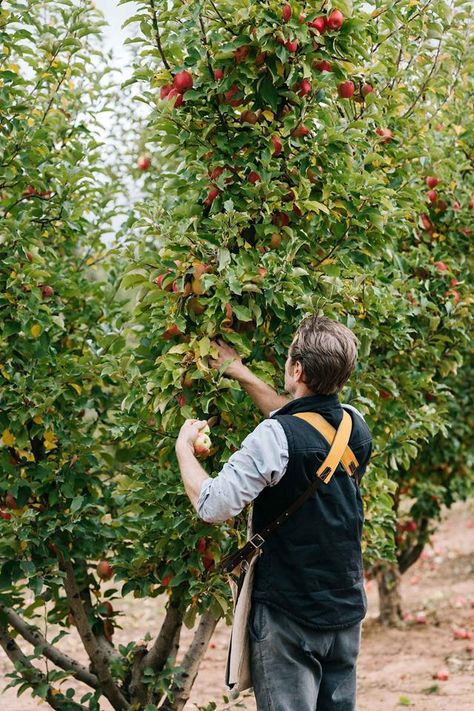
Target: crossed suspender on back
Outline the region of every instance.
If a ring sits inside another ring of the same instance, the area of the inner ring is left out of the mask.
[[[348,475],[353,476],[358,466],[358,461],[348,445],[352,429],[352,419],[347,411],[343,411],[343,417],[337,431],[321,415],[312,412],[296,413],[292,416],[301,418],[313,426],[326,440],[330,446],[330,451],[316,472],[315,480],[301,496],[297,499],[276,519],[251,537],[244,546],[234,553],[227,556],[221,561],[220,567],[223,572],[229,573],[244,561],[248,560],[257,550],[261,548],[268,536],[275,530],[313,494],[322,483],[328,484],[340,462]]]

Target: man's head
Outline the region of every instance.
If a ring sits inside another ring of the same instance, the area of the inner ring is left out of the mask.
[[[326,395],[338,393],[349,378],[354,369],[357,358],[357,339],[350,329],[343,325],[327,318],[314,315],[305,318],[297,330],[289,350],[285,368],[285,390],[295,397],[316,394],[322,394]]]

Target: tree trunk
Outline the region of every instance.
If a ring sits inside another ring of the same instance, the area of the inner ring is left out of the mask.
[[[401,575],[397,563],[392,563],[386,562],[377,566],[376,574],[379,596],[379,620],[381,624],[392,627],[396,627],[400,625],[402,618],[401,598],[400,589]]]

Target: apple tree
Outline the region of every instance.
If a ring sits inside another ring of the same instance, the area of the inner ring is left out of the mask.
[[[183,493],[174,454],[174,440],[185,417],[213,418],[213,446],[205,468],[215,475],[260,416],[239,385],[208,366],[212,338],[221,336],[238,350],[257,375],[280,390],[287,350],[297,324],[308,311],[319,310],[352,326],[361,340],[361,365],[344,397],[364,411],[375,435],[376,451],[364,488],[367,516],[365,551],[368,563],[394,557],[390,531],[394,525],[398,470],[416,461],[423,447],[448,424],[447,410],[427,404],[425,394],[433,386],[444,392],[439,362],[444,339],[464,336],[467,310],[459,303],[444,317],[439,340],[430,338],[438,312],[445,313],[445,299],[434,304],[424,301],[419,312],[410,299],[409,276],[418,258],[418,217],[426,205],[419,168],[424,145],[419,141],[424,110],[437,110],[430,90],[440,54],[450,68],[463,54],[467,13],[458,10],[455,21],[448,4],[376,3],[369,12],[366,4],[292,3],[260,2],[159,3],[143,0],[131,20],[140,24],[141,36],[132,42],[139,47],[134,81],[140,86],[139,99],[150,111],[143,139],[152,160],[146,181],[147,198],[136,210],[135,230],[127,253],[131,264],[122,284],[134,290],[136,311],[125,327],[135,342],[134,353],[122,358],[115,373],[127,378],[131,388],[123,403],[123,443],[128,443],[127,466],[137,501],[151,504],[148,536],[135,544],[128,564],[138,566],[149,557],[150,545],[160,552],[160,564],[141,580],[142,592],[158,580],[165,581],[170,597],[168,616],[172,619],[174,602],[192,623],[194,614],[202,615],[197,631],[227,612],[227,602],[212,566],[245,529],[242,520],[211,529],[197,521]],[[208,567],[209,586],[205,593],[197,593],[196,553],[202,547],[201,567]],[[195,667],[176,697],[186,700]],[[438,288],[434,255],[428,273]],[[459,360],[455,353],[447,353],[450,368]],[[443,78],[433,91],[439,99]]]
[[[108,416],[113,403],[123,397],[122,386],[101,375],[103,353],[111,348],[116,314],[121,309],[116,297],[118,269],[103,240],[117,211],[116,200],[119,184],[112,160],[104,162],[99,116],[115,102],[117,92],[109,79],[107,60],[100,48],[102,19],[90,2],[29,2],[2,2],[0,9],[0,257],[1,344],[0,469],[0,644],[11,663],[10,685],[47,701],[53,709],[99,709],[98,697],[105,696],[119,709],[127,705],[115,681],[120,677],[120,661],[113,657],[118,670],[111,671],[111,641],[115,626],[112,604],[101,593],[100,578],[109,576],[108,562],[99,569],[99,578],[92,576],[91,567],[108,554],[114,534],[123,539],[124,531],[104,526],[103,517],[116,509]],[[90,668],[62,652],[60,639],[77,628],[90,661]],[[91,690],[78,701],[68,679],[80,680]],[[57,625],[54,640],[42,630],[49,624]],[[46,671],[36,663],[39,658],[53,663]]]

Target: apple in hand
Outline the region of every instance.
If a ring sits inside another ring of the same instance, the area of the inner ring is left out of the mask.
[[[207,423],[201,430],[198,435],[193,444],[194,448],[194,453],[198,456],[208,457],[211,447],[210,432],[210,428]]]

